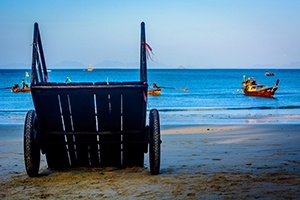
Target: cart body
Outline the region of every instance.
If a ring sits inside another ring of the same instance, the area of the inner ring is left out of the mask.
[[[59,83],[49,81],[39,29],[35,22],[33,47],[31,88],[31,92],[35,110],[32,110],[27,113],[24,129],[24,152],[26,169],[29,176],[37,176],[39,169],[40,150],[46,157],[48,167],[57,169],[61,168],[78,167],[97,167],[114,166],[119,167],[144,166],[144,154],[148,152],[148,146],[149,144],[150,166],[150,170],[152,174],[158,174],[160,162],[160,135],[158,110],[150,110],[149,126],[146,125],[147,101],[147,92],[148,88],[147,79],[146,45],[145,38],[145,26],[143,22],[141,25],[141,45],[140,68],[140,80],[133,82],[115,82],[111,83],[103,82],[93,82]]]

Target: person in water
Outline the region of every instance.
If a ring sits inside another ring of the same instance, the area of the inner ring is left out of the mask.
[[[152,84],[153,89],[154,88],[159,89],[162,87],[157,86],[155,82]]]
[[[161,91],[161,87],[156,85],[155,81],[152,85],[152,88],[155,88],[156,91]]]
[[[270,74],[267,70],[265,73],[266,76],[270,75]]]
[[[65,83],[71,82],[71,79],[68,77],[66,77]]]

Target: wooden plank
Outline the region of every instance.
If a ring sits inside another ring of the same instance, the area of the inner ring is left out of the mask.
[[[99,132],[104,131],[121,131],[121,98],[120,94],[116,93],[111,93],[111,90],[105,90],[97,91],[96,96],[97,111],[98,127]],[[101,164],[103,166],[121,166],[121,144],[109,144],[110,142],[121,142],[121,135],[100,135],[100,141],[104,143],[100,146],[100,150]],[[107,141],[108,144],[105,144]]]
[[[143,166],[144,162],[144,152],[146,144],[140,143],[134,144],[129,142],[136,141],[140,141],[146,138],[146,132],[137,134],[126,134],[126,131],[139,130],[144,130],[145,126],[146,102],[144,101],[144,97],[143,90],[128,89],[123,92],[123,128],[124,132],[123,136],[123,140],[125,143],[123,146],[123,162],[124,166]]]
[[[70,105],[73,124],[73,131],[78,132],[76,131],[81,131],[96,132],[96,121],[95,114],[94,95],[95,94],[91,93],[83,95],[80,89],[75,92],[69,93],[69,101]],[[74,140],[86,143],[84,144],[76,144],[77,160],[77,164],[80,166],[99,166],[98,145],[94,143],[98,140],[96,135],[76,135]]]
[[[71,118],[69,102],[69,98],[67,94],[62,93],[62,94],[59,95],[60,98],[61,108],[63,119],[65,129],[64,133],[66,136],[66,140],[67,144],[66,144],[68,149],[70,162],[70,166],[74,167],[79,166],[77,160],[76,145],[74,145],[75,139],[76,138],[72,135],[73,131],[72,123]],[[63,134],[60,132],[56,133],[59,134]],[[67,133],[72,133],[70,134],[65,134]]]
[[[43,140],[42,144],[44,144],[44,149],[47,161],[49,167],[52,168],[69,167],[69,161],[66,146],[59,144],[54,144],[48,145],[47,142],[52,142],[52,141],[60,143],[66,142],[65,141],[64,135],[58,135],[48,136],[44,138],[43,132],[50,131],[58,131],[63,133],[63,127],[62,122],[59,102],[58,95],[49,95],[39,90],[32,90],[32,94],[35,107],[37,115],[40,132],[41,136],[44,140]]]

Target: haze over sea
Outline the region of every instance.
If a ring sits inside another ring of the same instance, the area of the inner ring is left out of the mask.
[[[217,124],[272,124],[277,123],[300,124],[300,69],[267,69],[276,75],[272,77],[265,76],[265,70],[261,69],[148,69],[148,81],[150,90],[153,81],[159,86],[171,87],[177,89],[163,89],[160,96],[148,96],[148,110],[155,108],[159,110],[160,115],[161,125],[194,125]],[[30,83],[30,78],[25,77],[26,72],[31,73],[30,70],[12,69],[0,69],[0,124],[23,124],[27,111],[34,108],[30,93],[12,93],[9,88],[15,84],[20,84],[22,79]],[[130,81],[139,81],[139,69],[95,69],[91,72],[80,69],[73,70],[67,69],[53,69],[49,74],[49,78],[51,82],[64,82],[66,77],[70,77],[73,82],[104,82],[108,79],[109,82]],[[243,75],[256,78],[257,82],[271,86],[275,85],[277,79],[280,79],[279,87],[275,94],[274,98],[249,97],[244,95],[241,90],[242,87]],[[188,88],[188,93],[181,89]]]

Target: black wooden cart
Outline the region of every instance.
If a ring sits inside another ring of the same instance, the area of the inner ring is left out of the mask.
[[[147,92],[148,88],[147,79],[146,43],[145,38],[145,25],[142,21],[141,26],[141,35],[140,76],[140,80],[136,82],[116,82],[107,84],[107,82],[99,82],[63,83],[49,82],[39,28],[36,22],[34,27],[31,84],[31,92],[35,110],[28,111],[25,121],[24,130],[24,154],[26,171],[29,176],[37,176],[39,171],[40,159],[40,153],[46,154],[45,155],[49,169],[57,169],[77,167],[101,167],[110,166],[121,167],[144,166],[144,154],[149,152],[150,172],[155,175],[159,173],[160,167],[160,149],[161,147],[159,113],[156,109],[152,109],[149,114],[149,125],[146,127],[147,97]]]

